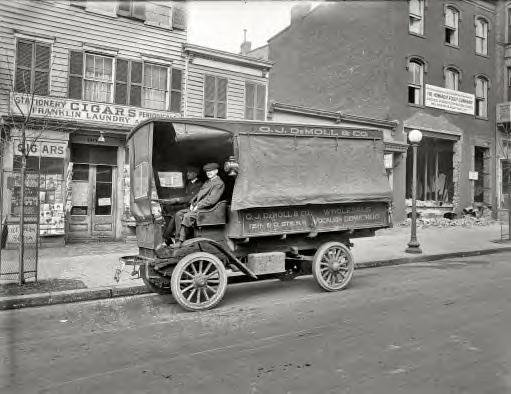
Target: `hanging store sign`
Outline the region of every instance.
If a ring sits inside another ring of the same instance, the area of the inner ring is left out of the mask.
[[[172,118],[179,117],[181,114],[166,111],[162,111],[105,103],[99,103],[72,99],[43,96],[33,96],[21,93],[11,92],[10,101],[10,108],[13,115],[18,115],[25,116],[30,112],[31,116],[40,118],[68,120],[90,122],[106,123],[124,126],[131,127],[146,119],[158,117]],[[32,111],[29,111],[32,103]]]
[[[426,84],[425,87],[425,106],[441,109],[448,111],[474,115],[475,107],[475,95],[463,92]]]
[[[26,149],[30,157],[31,156],[51,157],[58,158],[64,158],[66,151],[67,143],[58,142],[54,141],[42,141],[27,139],[26,142]],[[17,155],[22,155],[22,147],[23,145],[21,139],[13,138],[14,154]]]

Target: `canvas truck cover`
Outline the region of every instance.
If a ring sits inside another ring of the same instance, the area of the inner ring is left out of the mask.
[[[370,131],[367,138],[325,138],[325,136],[296,136],[248,134],[241,133],[238,137],[239,162],[240,168],[233,194],[231,209],[240,210],[258,207],[293,206],[315,204],[325,204],[390,201],[391,195],[390,186],[384,170],[383,157],[384,144],[381,138],[376,138]]]

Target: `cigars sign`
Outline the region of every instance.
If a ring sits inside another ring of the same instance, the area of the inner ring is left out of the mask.
[[[180,116],[180,114],[166,111],[161,111],[107,103],[101,103],[63,98],[44,96],[32,96],[27,94],[11,92],[10,101],[11,112],[15,115],[26,115],[30,112],[33,117],[41,117],[54,120],[55,119],[92,122],[107,123],[118,125],[131,127],[144,120],[157,117],[175,118]]]

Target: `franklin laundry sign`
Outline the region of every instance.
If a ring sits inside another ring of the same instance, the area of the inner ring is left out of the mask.
[[[150,118],[159,117],[176,118],[181,114],[164,111],[155,110],[105,103],[99,103],[72,99],[42,96],[34,96],[33,100],[31,116],[55,119],[107,123],[131,127],[144,120]],[[14,115],[28,115],[31,106],[32,96],[27,94],[11,92],[11,98],[10,106],[11,110]]]
[[[475,97],[473,94],[447,89],[432,85],[425,84],[425,106],[432,107],[449,111],[474,115],[475,107]]]

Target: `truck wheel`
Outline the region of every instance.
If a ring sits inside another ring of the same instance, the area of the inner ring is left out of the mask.
[[[221,301],[225,293],[227,285],[227,275],[226,270],[222,262],[215,255],[204,252],[196,252],[188,255],[181,259],[175,267],[172,273],[171,280],[171,285],[172,293],[177,302],[185,309],[191,311],[199,311],[213,308]]]
[[[160,286],[160,284],[163,285],[163,283],[168,282],[168,278],[163,279],[157,283],[153,282],[149,279],[146,277],[146,273],[145,266],[141,265],[139,269],[139,273],[146,287],[151,291],[158,294],[162,295],[166,295],[171,294],[171,289],[168,285],[168,283],[167,283],[167,287]]]
[[[312,267],[313,275],[319,286],[328,291],[339,291],[346,287],[349,283],[352,277],[354,269],[354,260],[352,255],[348,248],[343,243],[337,242],[328,242],[320,246],[316,252],[313,259]]]

